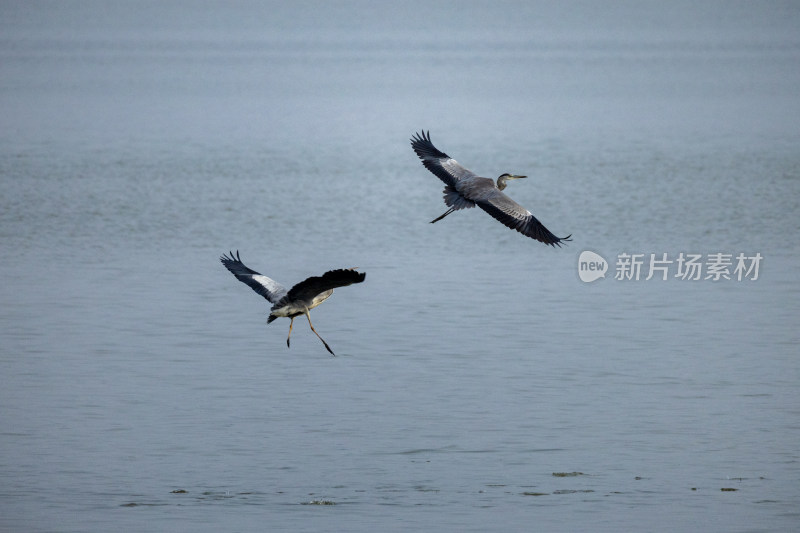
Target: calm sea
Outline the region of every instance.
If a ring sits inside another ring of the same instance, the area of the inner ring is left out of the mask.
[[[793,2],[497,2],[295,2],[34,2],[0,4],[0,410],[0,531],[787,531],[800,529],[800,150],[800,10]],[[440,181],[422,167],[407,141],[424,127],[438,147],[481,175],[528,174],[506,190],[559,236],[574,235],[570,245],[554,250],[511,231],[474,208],[429,225],[444,209]],[[331,358],[301,317],[286,348],[287,320],[265,325],[269,304],[224,270],[218,256],[237,248],[246,264],[288,286],[333,268],[360,267],[366,283],[343,288],[312,314],[315,327],[338,354]],[[607,268],[604,279],[581,281],[578,257],[591,250]],[[680,258],[699,255],[700,280],[682,279]],[[630,257],[642,263],[638,278],[623,267]],[[737,271],[738,257],[758,270]]]

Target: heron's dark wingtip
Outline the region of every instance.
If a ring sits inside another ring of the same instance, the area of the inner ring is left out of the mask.
[[[423,165],[436,175],[449,184],[454,178],[450,173],[441,167],[441,160],[450,159],[450,156],[436,148],[433,144],[430,137],[430,133],[423,130],[415,134],[411,139],[411,147],[423,163]]]
[[[360,283],[364,281],[366,277],[366,273],[364,272],[359,272],[353,269],[352,271],[356,273],[357,274],[353,279],[352,283]]]
[[[569,235],[563,238],[558,238],[554,241],[546,244],[552,245],[550,246],[557,247],[555,246],[561,247],[563,242],[565,244],[568,242],[572,241],[571,236],[572,238],[572,234]]]
[[[366,276],[366,272],[360,272],[355,268],[347,268],[345,269],[339,269],[339,271],[331,271],[328,273],[332,274],[337,272],[352,273],[356,274],[352,279],[352,283],[360,283],[364,281]]]
[[[430,134],[428,129],[427,133],[423,128],[419,132],[415,132],[412,136],[410,140],[412,146],[418,143],[425,142],[430,142]]]

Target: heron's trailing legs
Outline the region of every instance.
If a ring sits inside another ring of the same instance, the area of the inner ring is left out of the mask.
[[[293,322],[294,317],[290,317],[290,324],[289,333],[287,339],[287,348],[290,347],[290,338],[292,330]]]
[[[451,208],[442,215],[431,221],[430,223],[434,223],[442,219],[448,215],[455,211],[455,208]]]
[[[305,314],[309,322],[309,324],[312,330],[323,343],[326,348],[331,355],[335,356],[335,354],[326,342],[316,331],[312,324],[310,319],[310,315],[307,308],[306,308],[305,313]]]

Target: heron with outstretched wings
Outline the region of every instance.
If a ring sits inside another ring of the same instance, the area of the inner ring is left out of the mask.
[[[335,288],[363,282],[366,275],[353,269],[339,269],[326,272],[322,275],[310,277],[298,283],[288,290],[279,283],[245,266],[241,260],[238,251],[234,254],[220,256],[221,263],[239,280],[249,286],[256,292],[273,304],[267,322],[270,323],[279,317],[287,317],[291,319],[287,343],[289,347],[294,317],[305,314],[311,328],[331,354],[335,355],[329,345],[317,332],[311,323],[309,311],[319,305],[331,296]]]
[[[560,247],[562,243],[571,240],[571,235],[561,238],[554,235],[528,210],[513,200],[503,192],[509,180],[525,178],[527,176],[504,173],[495,180],[479,176],[462,166],[457,161],[438,149],[432,144],[429,132],[423,131],[414,135],[411,140],[411,146],[425,167],[444,182],[444,200],[449,209],[430,223],[435,223],[457,210],[478,206],[506,226],[545,244]]]

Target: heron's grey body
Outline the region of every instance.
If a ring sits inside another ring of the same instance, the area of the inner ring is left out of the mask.
[[[562,242],[569,241],[571,236],[560,238],[553,234],[526,209],[502,192],[506,187],[507,181],[527,177],[505,173],[498,177],[497,182],[489,178],[481,177],[462,166],[455,160],[443,152],[439,151],[431,142],[429,133],[423,131],[411,138],[411,145],[425,167],[445,183],[444,194],[444,201],[450,209],[442,215],[430,222],[436,222],[457,210],[478,206],[506,226],[536,240],[552,246],[561,246]]]
[[[288,290],[279,283],[245,266],[241,261],[237,250],[235,255],[229,251],[230,256],[224,255],[220,258],[223,265],[239,280],[246,284],[273,304],[267,322],[270,323],[279,317],[287,317],[291,319],[287,346],[290,346],[290,339],[294,318],[301,315],[306,315],[312,330],[320,339],[331,354],[335,355],[329,346],[316,331],[311,323],[309,311],[318,306],[332,295],[335,288],[363,282],[366,274],[358,272],[354,269],[340,269],[329,271],[321,276],[310,277],[300,282]]]
[[[301,301],[291,300],[285,301],[281,300],[274,305],[268,318],[268,324],[279,317],[287,317],[292,318],[304,314],[306,310],[311,310],[319,305],[332,295],[333,288],[315,296],[307,305]]]

